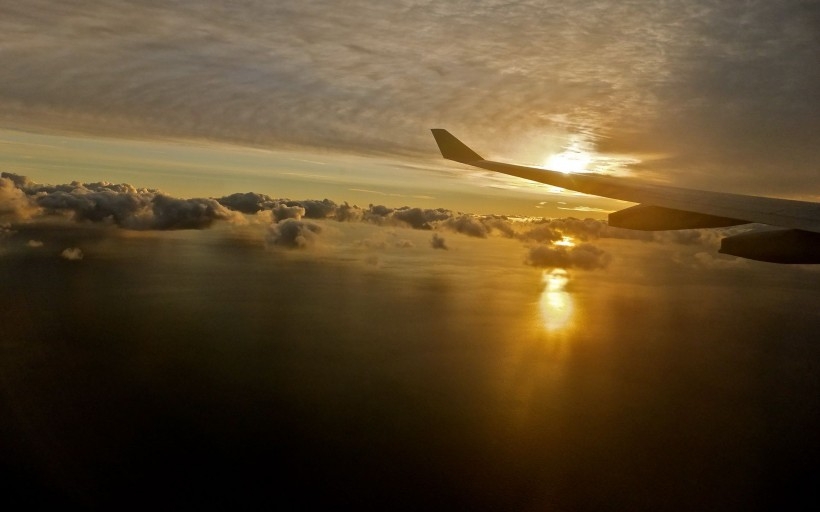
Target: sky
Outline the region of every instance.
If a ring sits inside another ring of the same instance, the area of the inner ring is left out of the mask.
[[[33,506],[71,503],[96,508],[205,504],[405,509],[534,510],[670,509],[768,510],[818,498],[820,382],[817,369],[820,274],[816,266],[761,263],[717,254],[720,238],[748,227],[647,233],[609,227],[606,214],[632,204],[587,196],[443,161],[428,129],[445,127],[488,159],[585,170],[687,187],[818,201],[820,7],[814,1],[345,1],[0,1],[0,468],[3,492]]]
[[[572,146],[600,153],[591,170],[630,163],[634,173],[687,186],[807,199],[816,198],[817,98],[820,12],[815,1],[647,1],[481,2],[349,1],[340,6],[324,2],[194,2],[36,1],[3,3],[2,32],[3,80],[0,86],[0,111],[5,127],[149,138],[178,138],[230,142],[269,148],[293,147],[412,158],[417,163],[437,157],[427,128],[445,127],[488,156],[536,164]]]

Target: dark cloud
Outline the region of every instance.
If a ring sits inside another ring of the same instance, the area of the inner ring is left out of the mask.
[[[232,210],[247,214],[253,214],[264,210],[271,211],[275,221],[291,218],[299,220],[303,217],[313,219],[335,218],[340,207],[333,201],[328,199],[320,200],[309,200],[295,201],[288,199],[274,199],[267,195],[249,192],[233,194],[215,199],[222,205]]]
[[[530,248],[526,262],[531,266],[548,268],[561,268],[565,269],[574,268],[589,270],[604,268],[610,263],[611,256],[600,248],[588,243],[584,243],[570,248],[563,246],[538,245]]]
[[[201,229],[209,227],[215,220],[230,220],[234,216],[214,199],[201,198],[187,199],[179,199],[160,194],[153,197],[152,204],[153,220],[151,225],[152,229]]]
[[[440,223],[441,226],[472,237],[485,238],[488,236],[489,231],[485,225],[477,217],[469,215],[459,215],[459,216],[447,218],[447,219]]]
[[[295,205],[289,206],[283,203],[279,203],[270,209],[274,220],[275,221],[280,221],[286,219],[294,219],[298,220],[305,216],[306,216],[306,210],[303,206]]]
[[[266,240],[272,245],[290,248],[304,248],[314,243],[317,235],[321,232],[320,226],[311,222],[293,219],[285,219],[277,223],[272,224],[269,228]]]
[[[387,207],[383,205],[370,205],[369,212],[374,215],[380,217],[386,217],[395,210]]]
[[[363,220],[365,216],[365,212],[360,208],[354,205],[350,205],[346,202],[338,206],[335,215],[336,220],[343,222],[359,222]]]
[[[246,214],[254,214],[260,211],[273,209],[275,205],[275,200],[264,194],[259,194],[251,192],[245,193],[236,193],[216,199],[221,204],[231,209]]]
[[[131,192],[120,192],[112,190],[95,190],[79,185],[70,191],[56,190],[51,191],[34,189],[35,203],[49,213],[72,213],[74,220],[96,222],[109,221],[121,226],[136,229],[142,228],[142,222],[148,218],[146,214],[154,194],[143,194],[135,191]]]
[[[449,248],[446,244],[445,239],[438,234],[434,233],[430,242],[433,249],[439,249],[446,250]]]
[[[719,245],[719,236],[714,236],[718,231],[711,230],[689,229],[687,230],[680,230],[666,231],[654,233],[654,239],[657,241],[662,241],[684,245],[700,245],[704,246]]]
[[[202,198],[182,199],[170,197],[154,189],[137,188],[127,184],[93,183],[74,182],[60,185],[40,185],[25,177],[4,172],[0,178],[0,214],[13,215],[17,220],[28,218],[38,213],[46,215],[67,215],[77,222],[110,223],[126,229],[143,230],[203,229],[208,227],[218,220],[238,220],[239,216],[213,199]]]
[[[442,221],[450,218],[452,214],[449,210],[443,209],[425,209],[404,207],[393,211],[391,215],[393,219],[396,219],[408,225],[414,229],[433,229],[433,223],[437,221]]]
[[[605,221],[593,219],[580,219],[569,217],[568,218],[542,219],[531,220],[523,224],[517,236],[523,240],[545,243],[554,242],[566,237],[581,241],[587,241],[602,238],[616,238],[639,239],[647,241],[653,240],[654,236],[652,232],[641,231],[610,227]]]
[[[313,219],[322,219],[335,216],[338,206],[334,201],[327,199],[320,200],[287,201],[285,204],[291,207],[295,206],[304,208],[305,212],[303,217]]]

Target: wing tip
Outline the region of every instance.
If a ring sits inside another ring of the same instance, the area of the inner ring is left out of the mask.
[[[484,160],[483,158],[467,146],[445,129],[439,128],[433,128],[431,131],[441,152],[442,156],[446,159],[468,164]]]

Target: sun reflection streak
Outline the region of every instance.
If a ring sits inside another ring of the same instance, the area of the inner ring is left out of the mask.
[[[567,327],[571,320],[574,307],[572,298],[565,288],[569,280],[568,273],[562,269],[554,269],[550,271],[544,271],[542,278],[545,286],[540,298],[539,307],[544,328],[549,331],[555,331]]]

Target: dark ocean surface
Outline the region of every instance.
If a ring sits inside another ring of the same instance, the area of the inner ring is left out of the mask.
[[[512,270],[456,264],[451,250],[446,259],[416,256],[368,265],[333,254],[312,258],[264,249],[260,243],[200,233],[169,234],[74,240],[85,248],[85,259],[73,262],[39,251],[9,251],[0,258],[0,463],[4,501],[29,505],[71,504],[104,509],[191,506],[334,509],[342,505],[389,510],[776,510],[788,503],[817,502],[820,485],[820,305],[817,272],[768,265],[724,272],[647,264],[641,278],[618,274],[619,269],[643,264],[639,257],[598,273],[574,273],[567,285],[545,291],[539,271],[521,266],[520,255],[508,256]]]

